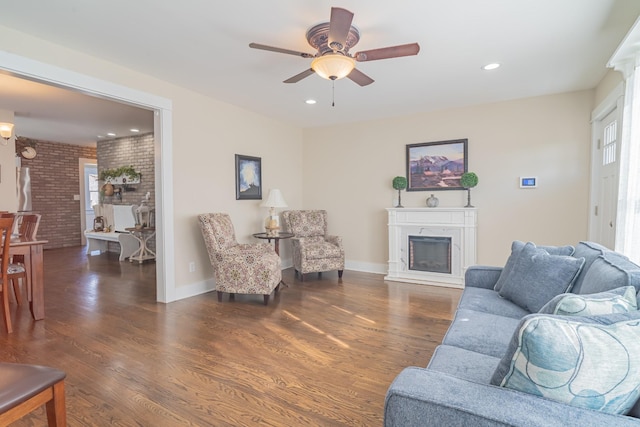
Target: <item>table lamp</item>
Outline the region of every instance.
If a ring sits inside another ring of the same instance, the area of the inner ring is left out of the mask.
[[[269,208],[269,216],[265,220],[265,226],[266,232],[268,236],[276,236],[280,227],[279,217],[276,213],[275,209],[287,207],[286,201],[284,199],[279,189],[271,189],[269,193],[268,197],[260,206]]]

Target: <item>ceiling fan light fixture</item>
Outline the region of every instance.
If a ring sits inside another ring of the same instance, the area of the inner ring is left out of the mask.
[[[314,59],[311,64],[311,68],[321,77],[330,80],[334,80],[341,79],[349,75],[355,67],[355,60],[351,57],[336,53],[329,53]]]

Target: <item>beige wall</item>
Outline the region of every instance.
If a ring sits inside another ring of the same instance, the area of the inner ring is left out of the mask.
[[[0,211],[16,211],[18,204],[16,192],[16,171],[15,148],[15,127],[14,130],[14,135],[7,141],[1,139],[2,143],[0,143]],[[1,145],[6,142],[8,145]]]
[[[349,268],[384,269],[387,261],[388,245],[385,208],[392,207],[396,192],[391,186],[392,177],[405,174],[405,144],[465,138],[469,139],[469,170],[478,173],[480,183],[472,192],[472,203],[479,209],[478,262],[482,264],[503,265],[510,250],[510,244],[514,239],[529,240],[543,244],[559,244],[574,243],[587,237],[587,224],[590,127],[589,120],[593,99],[593,91],[582,91],[422,114],[398,118],[333,127],[306,130],[304,148],[304,205],[308,208],[325,208],[329,211],[330,231],[343,235]],[[466,191],[441,191],[435,193],[440,200],[440,206],[465,206]],[[402,192],[403,206],[425,206],[429,192]],[[526,190],[519,189],[518,178],[522,175],[534,175],[539,177],[539,188]]]
[[[595,89],[595,93],[594,106],[597,107],[618,85],[623,83],[623,77],[621,73],[612,69],[608,69],[607,72],[601,80]]]

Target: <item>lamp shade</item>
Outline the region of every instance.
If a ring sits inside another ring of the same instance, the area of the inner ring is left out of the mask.
[[[12,136],[14,125],[14,112],[6,110],[0,110],[0,136],[6,140],[9,140]]]
[[[260,206],[264,207],[275,208],[282,208],[288,206],[281,193],[279,189],[271,189],[269,193],[268,197]]]
[[[326,79],[333,80],[344,78],[355,68],[355,61],[353,58],[337,53],[329,53],[314,59],[311,64],[311,68],[320,76]]]
[[[7,140],[11,138],[14,125],[12,123],[0,122],[0,136],[5,139]]]

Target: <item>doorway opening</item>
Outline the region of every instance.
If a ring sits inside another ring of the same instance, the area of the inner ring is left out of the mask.
[[[0,50],[0,71],[18,77],[83,93],[90,96],[100,97],[114,101],[154,111],[155,158],[156,218],[156,231],[157,254],[156,263],[156,299],[160,302],[170,302],[176,299],[175,281],[174,277],[175,263],[173,221],[172,139],[172,102],[168,99],[119,85],[6,52]]]

